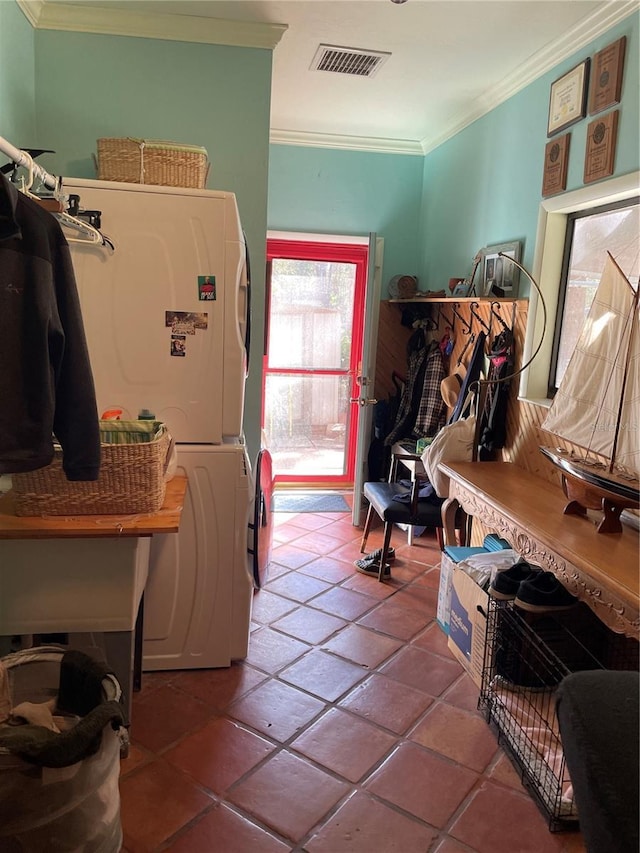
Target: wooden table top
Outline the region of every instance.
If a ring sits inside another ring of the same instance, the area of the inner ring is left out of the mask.
[[[0,497],[0,539],[84,538],[95,538],[121,536],[147,536],[159,533],[174,533],[178,531],[187,488],[187,477],[176,476],[167,483],[165,498],[162,508],[157,513],[128,515],[23,516],[15,515],[14,495],[11,491]]]
[[[562,514],[567,499],[560,488],[510,463],[502,462],[450,462],[439,466],[451,479],[450,495],[460,501],[465,509],[501,534],[523,555],[563,575],[571,587],[583,585],[582,580],[587,580],[589,597],[605,605],[607,597],[626,605],[630,615],[638,613],[640,598],[640,539],[637,531],[624,524],[622,534],[603,534],[597,532],[593,518]]]

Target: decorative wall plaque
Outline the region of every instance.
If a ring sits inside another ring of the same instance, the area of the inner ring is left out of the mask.
[[[570,134],[566,134],[546,144],[545,152],[542,193],[543,197],[566,190]]]
[[[619,111],[615,110],[608,114],[591,122],[588,126],[587,135],[584,174],[584,183],[592,182],[613,175]]]
[[[615,104],[620,103],[626,42],[626,37],[622,36],[621,38],[599,51],[594,58],[591,80],[589,108],[589,114],[598,113]]]

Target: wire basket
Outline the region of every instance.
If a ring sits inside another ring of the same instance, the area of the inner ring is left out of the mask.
[[[556,688],[569,673],[607,668],[638,670],[638,644],[635,639],[616,635],[603,625],[584,603],[572,611],[531,615],[508,603],[489,598],[485,654],[479,705],[487,720],[497,728],[499,740],[520,772],[523,781],[548,819],[550,830],[555,831],[575,825],[578,819],[571,781],[565,760],[555,708]]]
[[[62,467],[62,449],[56,445],[52,464],[34,471],[12,475],[16,516],[119,514],[142,514],[157,512],[163,505],[166,487],[165,474],[170,456],[171,438],[163,423],[152,421],[100,421],[101,461],[99,478],[95,481],[68,481]]]
[[[128,137],[124,138],[101,138],[97,140],[97,152],[98,178],[103,180],[156,185],[197,188],[205,188],[210,165],[206,149],[198,146],[159,140],[150,140]]]

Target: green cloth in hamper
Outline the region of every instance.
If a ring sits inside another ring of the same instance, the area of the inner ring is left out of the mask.
[[[151,420],[122,421],[118,420],[102,420],[99,425],[101,442],[107,444],[119,444],[148,443],[158,438],[164,425],[159,421]]]

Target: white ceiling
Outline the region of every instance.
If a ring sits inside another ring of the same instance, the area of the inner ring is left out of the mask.
[[[159,37],[192,39],[217,42],[214,25],[227,21],[242,22],[245,34],[237,43],[253,44],[246,25],[258,23],[274,44],[271,116],[272,141],[424,154],[581,48],[618,21],[640,8],[639,0],[407,0],[402,4],[386,0],[81,0],[60,6],[61,0],[20,0],[22,6],[31,5],[37,26],[49,26],[64,11],[59,28],[69,28],[69,21],[77,21],[76,29],[148,35],[157,27]],[[319,44],[388,52],[392,54],[371,79],[309,70]],[[88,22],[102,11],[101,23],[90,30]],[[162,35],[162,20],[172,35]]]

